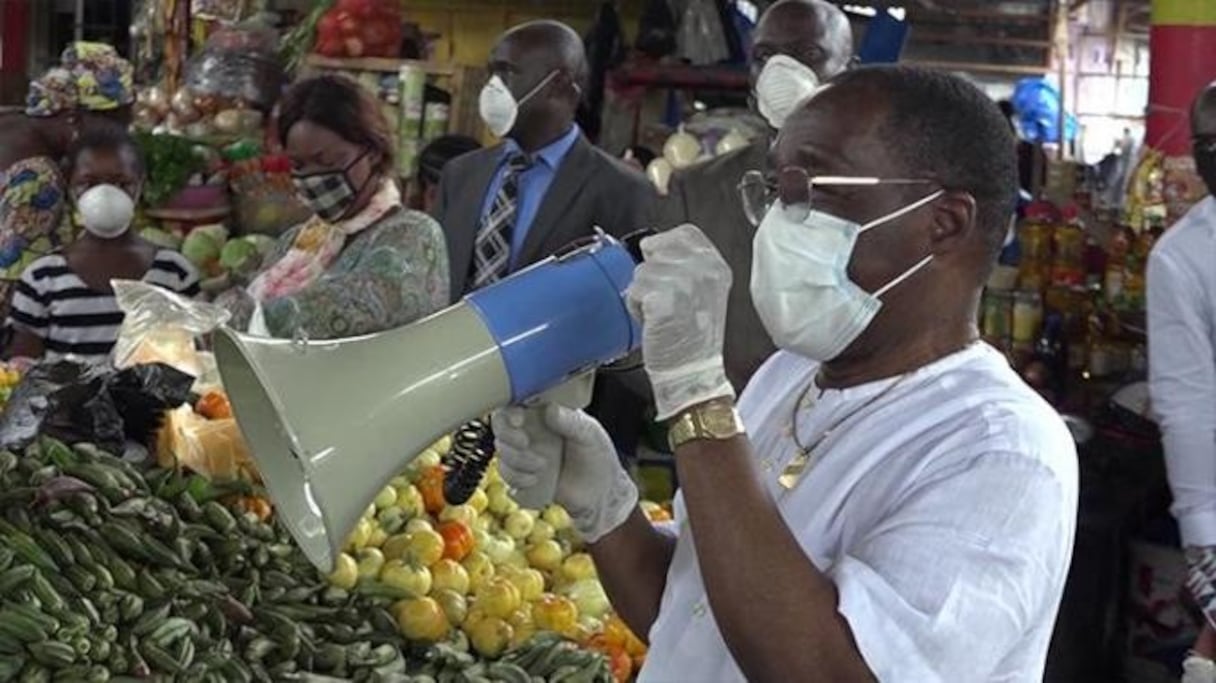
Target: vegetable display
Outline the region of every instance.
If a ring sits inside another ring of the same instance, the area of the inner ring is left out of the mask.
[[[403,36],[400,4],[394,0],[338,0],[336,4],[319,18],[316,25],[316,39],[314,51],[327,57],[346,58],[379,57],[394,58],[399,55]]]
[[[0,451],[0,681],[99,681],[136,679],[178,681],[272,681],[303,671],[350,681],[588,683],[627,680],[645,649],[609,612],[588,557],[572,550],[568,516],[557,507],[538,515],[517,509],[496,477],[465,506],[446,507],[430,519],[413,480],[432,476],[439,457],[435,448],[381,494],[353,535],[334,575],[322,578],[271,515],[268,503],[247,483],[220,484],[176,470],[138,467],[85,443],[72,447],[44,438],[19,455]],[[202,398],[208,412],[227,410],[216,397]],[[520,548],[506,546],[506,537],[520,542]]]

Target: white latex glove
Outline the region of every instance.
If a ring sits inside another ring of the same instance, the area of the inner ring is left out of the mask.
[[[647,238],[640,243],[645,260],[636,270],[633,282],[627,293],[630,310],[643,326],[642,348],[645,366],[653,387],[658,419],[665,420],[692,406],[717,398],[734,396],[734,390],[726,376],[722,355],[729,292],[732,280],[731,269],[707,237],[693,225],[684,226]]]
[[[1211,660],[1196,654],[1192,654],[1183,662],[1183,674],[1181,678],[1181,683],[1216,683],[1216,664]]]
[[[500,471],[504,481],[515,490],[534,487],[548,468],[560,468],[555,502],[565,508],[570,515],[574,527],[586,542],[593,543],[625,522],[638,503],[638,489],[620,463],[614,446],[608,434],[596,420],[585,413],[553,404],[545,407],[542,425],[535,422],[525,427],[526,409],[514,407],[501,409],[492,415],[492,425],[496,436]],[[561,444],[560,458],[536,453],[531,447],[534,440],[528,429],[547,429]]]

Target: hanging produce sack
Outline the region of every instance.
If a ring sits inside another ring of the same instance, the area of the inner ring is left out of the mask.
[[[213,331],[229,319],[231,313],[219,306],[187,299],[157,286],[141,282],[116,280],[112,283],[118,306],[125,315],[112,356],[114,367],[123,368],[155,362],[164,363],[196,378],[200,388],[219,382],[211,370],[213,365],[208,358],[197,350],[196,339]]]

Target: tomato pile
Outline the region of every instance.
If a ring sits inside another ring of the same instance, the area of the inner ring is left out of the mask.
[[[581,546],[566,510],[553,504],[540,511],[520,509],[492,463],[485,480],[465,505],[448,505],[443,496],[444,469],[440,455],[451,447],[447,437],[424,452],[378,494],[349,538],[328,581],[344,590],[362,590],[395,598],[391,611],[403,636],[413,642],[436,643],[462,632],[477,655],[493,659],[529,643],[537,633],[554,633],[587,649],[604,653],[617,681],[628,681],[645,658],[645,646],[612,611],[591,557]],[[643,506],[651,520],[669,519],[668,510],[648,502]]]
[[[398,56],[403,35],[401,7],[397,0],[338,0],[335,6],[317,21],[315,52],[324,56],[338,58],[383,57],[392,58]]]

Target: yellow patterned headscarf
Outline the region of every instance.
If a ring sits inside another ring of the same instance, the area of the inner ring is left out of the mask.
[[[39,79],[31,83],[26,110],[30,116],[45,117],[76,109],[95,111],[108,111],[134,103],[133,66],[119,55],[113,47],[104,43],[78,42],[69,46],[62,55],[60,66],[49,70]]]

